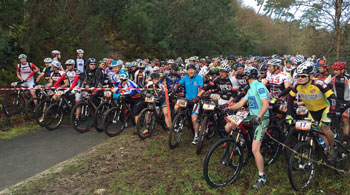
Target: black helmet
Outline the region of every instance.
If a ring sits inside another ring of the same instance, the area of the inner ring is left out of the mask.
[[[227,60],[232,61],[236,61],[236,60],[235,56],[232,55],[228,57]]]
[[[160,78],[160,74],[158,73],[152,73],[151,75],[151,79],[159,78],[158,79]]]
[[[176,71],[180,70],[179,69],[179,68],[178,64],[174,63],[172,63],[171,68]]]
[[[268,68],[267,64],[265,63],[263,64],[262,64],[259,70],[260,71],[266,72]]]
[[[254,67],[246,67],[244,71],[244,75],[247,76],[249,77],[247,78],[258,78],[259,74],[258,70]]]
[[[212,68],[210,68],[208,74],[209,75],[213,75],[214,74],[219,75],[219,69],[214,67]]]
[[[188,64],[186,68],[188,71],[188,69],[192,69],[196,70],[196,68],[194,64]]]

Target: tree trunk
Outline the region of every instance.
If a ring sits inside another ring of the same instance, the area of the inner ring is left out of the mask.
[[[259,15],[261,9],[265,2],[265,0],[263,0],[258,10],[257,15]]]

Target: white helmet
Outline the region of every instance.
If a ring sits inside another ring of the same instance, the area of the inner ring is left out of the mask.
[[[50,53],[54,56],[61,54],[61,52],[57,50],[54,50]]]
[[[64,63],[67,65],[75,65],[75,61],[73,59],[69,59]]]
[[[298,74],[307,74],[309,75],[314,73],[315,71],[315,64],[314,66],[313,62],[307,61],[303,63],[297,67],[296,72]]]
[[[82,49],[78,49],[76,50],[77,54],[84,54],[84,51]]]
[[[278,59],[270,59],[272,60],[268,61],[268,65],[279,66],[279,68],[282,64],[282,60]]]
[[[18,59],[26,58],[28,57],[24,54],[20,54],[18,57]]]
[[[54,67],[58,69],[61,68],[61,63],[58,61],[55,61],[51,62],[50,66]]]
[[[303,63],[304,61],[305,63],[305,59],[303,55],[297,55],[296,57],[295,55],[294,62],[295,64],[299,65]]]
[[[219,69],[219,71],[230,72],[231,70],[231,68],[227,61],[222,61],[224,62],[221,62]]]
[[[160,71],[160,68],[158,66],[154,66],[153,69],[153,71]]]
[[[207,67],[205,66],[203,67],[202,67],[198,74],[200,76],[203,78],[209,73],[207,72],[209,72]]]
[[[50,63],[54,60],[51,58],[45,58],[44,61],[44,63]]]

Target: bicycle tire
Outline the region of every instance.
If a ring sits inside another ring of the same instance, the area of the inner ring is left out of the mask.
[[[299,140],[302,132],[298,131],[295,127],[291,127],[293,128],[290,128],[287,136],[284,142],[284,144],[292,148],[300,142],[302,140]],[[287,163],[289,162],[290,156],[292,153],[289,149],[285,148],[284,151],[284,155]]]
[[[93,125],[93,117],[94,119],[93,113],[96,113],[92,110],[92,106],[87,102],[79,102],[79,103],[75,105],[72,109],[70,119],[71,119],[71,123],[73,127],[76,131],[80,133],[84,133],[89,131]],[[81,107],[81,112],[79,116],[78,124],[77,125],[73,122],[76,118],[76,109],[79,107]]]
[[[44,100],[39,103],[38,104],[35,109],[35,119],[38,124],[42,127],[46,126],[45,125],[45,122],[44,117],[46,109],[50,106],[51,102],[50,100]]]
[[[222,187],[233,183],[237,178],[243,166],[243,159],[241,149],[239,145],[235,142],[234,138],[223,138],[215,143],[211,148],[206,156],[203,166],[203,171],[204,177],[207,183],[212,187]],[[224,181],[213,181],[217,178],[213,174],[225,174],[225,178]],[[225,149],[223,155],[220,155],[219,158],[221,160],[214,159],[215,153],[221,149]],[[238,156],[237,162],[232,162],[233,157]],[[229,150],[232,145],[232,151]],[[232,171],[232,168],[235,168],[235,171]],[[210,170],[214,167],[213,171]],[[228,170],[224,169],[228,167]],[[214,164],[212,168],[212,163]],[[227,160],[227,162],[224,161]]]
[[[108,110],[113,106],[110,103],[106,102],[104,102],[98,106],[94,115],[94,120],[93,118],[94,124],[95,129],[99,132],[103,132],[103,118]]]
[[[180,142],[182,134],[184,130],[184,118],[185,118],[183,113],[178,113],[175,117],[173,121],[173,123],[171,129],[169,133],[169,138],[168,142],[170,149],[173,149],[177,147]],[[173,142],[172,138],[176,138],[175,142],[174,140]]]
[[[265,135],[261,145],[262,154],[264,158],[264,163],[265,165],[269,165],[276,161],[281,150],[282,146],[270,138],[269,137],[268,135]],[[281,133],[278,126],[274,125],[271,125],[267,127],[266,134],[268,134],[272,135],[272,137],[281,142]]]
[[[154,114],[152,110],[148,108],[144,108],[140,113],[138,119],[136,127],[137,131],[137,134],[141,140],[143,140],[152,136],[155,126],[155,118]],[[148,122],[147,122],[146,121],[146,114],[149,113],[150,117]],[[145,135],[145,130],[148,130],[148,133],[146,134]],[[147,126],[147,125],[148,125],[148,129]],[[145,124],[147,123],[149,124]]]
[[[39,98],[35,97],[36,98],[31,97],[26,103],[24,108],[24,112],[26,116],[27,119],[31,121],[35,121],[36,120],[35,117],[35,113],[36,107],[37,105],[33,102],[36,100],[38,105],[39,101]]]
[[[310,187],[311,181],[314,178],[316,169],[316,164],[312,162],[311,162],[305,158],[305,154],[308,158],[314,159],[315,151],[310,145],[308,142],[301,142],[296,145],[293,149],[302,155],[300,156],[296,154],[292,154],[290,157],[288,165],[288,177],[291,185],[296,191],[300,191],[308,189]],[[299,170],[301,171],[299,172],[305,172],[305,168],[309,168],[310,172],[309,176],[306,177],[308,181],[304,182],[300,182],[303,184],[297,184],[297,182],[299,182],[303,180],[304,179],[299,176],[294,176],[294,173]],[[304,158],[306,161],[304,165],[299,164]],[[294,166],[295,161],[297,164],[297,166]]]
[[[124,131],[125,123],[125,117],[123,112],[118,108],[114,107],[114,108],[109,109],[106,113],[103,119],[103,127],[104,131],[109,137],[113,137],[118,135]],[[111,125],[111,124],[114,124],[112,128]],[[115,131],[112,130],[115,129]]]
[[[50,105],[45,112],[44,121],[46,129],[47,129],[50,131],[57,129],[61,124],[63,120],[63,111],[61,107],[60,107],[58,103],[57,103]],[[52,119],[58,119],[57,122],[53,122],[54,120]]]
[[[3,113],[8,117],[14,116],[14,115],[22,113],[24,111],[25,101],[23,97],[19,94],[15,92],[14,92],[5,96],[4,101],[3,99],[2,105]]]
[[[206,129],[208,125],[207,126],[208,120],[208,116],[206,116],[208,115],[204,116],[203,120],[200,121],[198,141],[197,146],[196,153],[197,155],[201,154],[202,149],[204,144],[205,136]]]

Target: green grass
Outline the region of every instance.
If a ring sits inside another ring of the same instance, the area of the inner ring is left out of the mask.
[[[9,129],[9,130],[4,131],[0,131],[0,139],[1,141],[13,139],[15,137],[22,135],[28,134],[39,130],[42,129],[40,126],[32,122],[25,122],[18,126],[14,127]]]
[[[132,135],[132,130],[128,130],[121,135],[108,140],[104,143],[97,146],[85,154],[79,155],[74,161],[63,166],[61,171],[46,175],[42,177],[21,185],[11,191],[16,194],[46,194],[54,192],[60,194],[93,194],[98,189],[102,189],[106,190],[106,194],[297,194],[290,186],[287,173],[287,167],[284,156],[280,155],[278,161],[269,166],[265,167],[265,170],[268,184],[260,190],[255,190],[251,188],[252,184],[257,180],[257,171],[253,157],[242,170],[237,180],[231,185],[221,188],[213,188],[208,185],[204,179],[202,169],[205,156],[208,151],[210,146],[214,144],[217,138],[212,139],[205,143],[202,155],[195,155],[196,147],[191,144],[192,136],[188,131],[183,137],[182,141],[178,147],[171,151],[167,144],[168,138],[168,134],[162,131],[156,132],[155,136],[145,141],[139,140],[137,136]],[[323,167],[319,167],[316,171],[316,179],[313,181],[311,189],[302,194],[350,194],[350,179],[349,175],[343,176]]]

